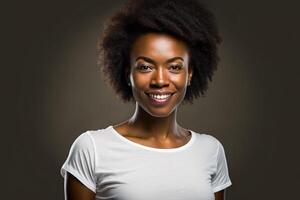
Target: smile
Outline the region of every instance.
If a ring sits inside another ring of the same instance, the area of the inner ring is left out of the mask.
[[[146,93],[148,97],[149,95],[151,102],[155,104],[160,105],[167,103],[170,98],[173,94],[170,93],[162,94]]]
[[[156,94],[149,94],[150,97],[155,99],[158,100],[165,100],[171,96],[171,94],[162,94],[164,95]]]

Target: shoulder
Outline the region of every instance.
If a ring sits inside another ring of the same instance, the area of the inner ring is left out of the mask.
[[[105,128],[95,129],[93,130],[91,129],[83,133],[76,139],[79,146],[90,146],[88,147],[94,146],[94,150],[98,150],[100,148],[104,148],[110,145],[111,145],[111,143],[115,141],[115,137],[113,131],[112,126],[109,126]]]
[[[197,140],[198,140],[205,143],[212,145],[219,145],[220,143],[220,141],[214,136],[210,134],[206,133],[200,133],[193,131],[195,133]]]
[[[93,139],[92,139],[90,131],[86,131],[82,133],[78,136],[77,137],[74,141],[71,147],[71,150],[75,151],[87,149],[91,149],[92,146],[93,148]]]
[[[222,145],[220,141],[214,136],[210,134],[206,133],[200,133],[194,132],[196,140],[196,141],[198,144],[198,146],[200,146],[206,149],[207,150],[211,150],[212,152],[216,152]]]
[[[115,134],[113,132],[112,126],[108,126],[108,127],[100,129],[91,129],[84,132],[77,136],[77,137],[74,141],[71,148],[74,149],[88,149],[92,150],[92,148],[97,149],[94,147],[100,147],[107,146],[109,143],[114,141],[114,136]]]
[[[112,126],[107,126],[106,128],[102,128],[93,130],[88,130],[87,133],[92,140],[93,142],[106,141],[109,137],[113,137],[111,135],[113,134],[111,134],[113,131]]]

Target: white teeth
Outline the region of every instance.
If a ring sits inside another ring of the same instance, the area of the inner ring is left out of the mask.
[[[170,96],[172,95],[170,94],[161,95],[155,94],[150,94],[149,93],[150,97],[161,100],[166,99]]]

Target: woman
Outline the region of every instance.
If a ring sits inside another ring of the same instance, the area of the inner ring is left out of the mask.
[[[223,145],[215,137],[205,134],[200,134],[180,126],[176,121],[178,108],[181,103],[190,102],[204,94],[218,62],[217,47],[221,40],[218,34],[213,15],[196,0],[131,0],[126,6],[113,16],[105,31],[100,44],[102,63],[102,69],[110,84],[122,100],[132,102],[136,105],[134,114],[127,120],[117,125],[111,125],[103,129],[87,131],[79,136],[72,145],[69,155],[61,170],[62,174],[65,178],[65,199],[72,200],[112,199],[121,200],[146,200],[150,199],[173,200],[208,200],[212,199],[225,200],[225,189],[231,185]]]

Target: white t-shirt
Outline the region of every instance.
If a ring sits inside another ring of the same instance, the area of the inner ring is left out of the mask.
[[[172,200],[214,200],[214,193],[224,189],[232,184],[229,176],[225,154],[222,144],[215,137],[205,134],[200,134],[190,130],[192,134],[191,138],[188,143],[180,147],[168,149],[153,148],[136,143],[126,138],[117,132],[111,125],[104,129],[86,131],[77,138],[72,145],[67,159],[61,169],[61,173],[64,178],[67,170],[88,188],[96,193],[96,200],[102,199],[111,200],[151,200],[155,199]]]

